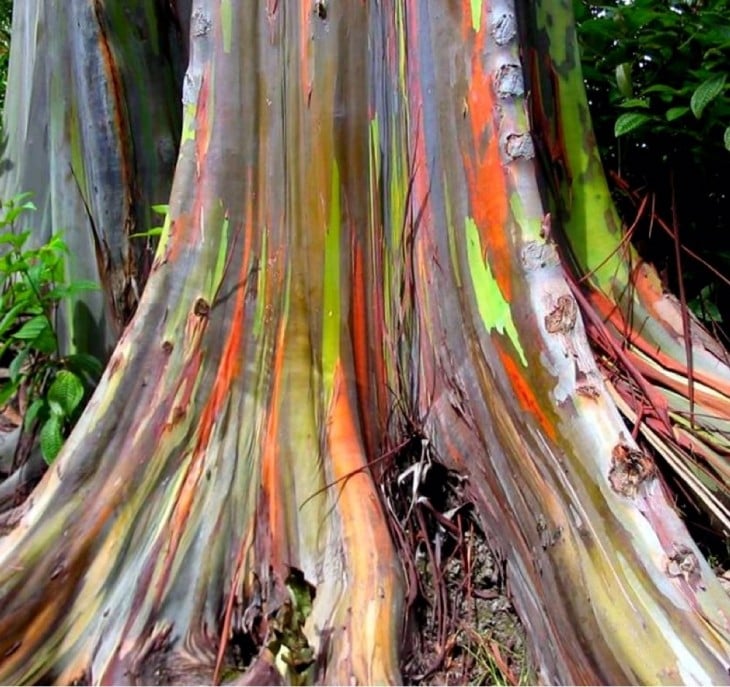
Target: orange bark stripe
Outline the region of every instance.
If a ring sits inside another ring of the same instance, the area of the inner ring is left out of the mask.
[[[507,183],[499,148],[498,123],[495,118],[495,102],[492,76],[485,71],[483,63],[485,37],[488,32],[483,29],[476,35],[476,46],[472,52],[471,79],[466,97],[473,144],[465,148],[463,153],[471,203],[472,215],[479,231],[485,259],[489,253],[491,270],[506,300],[511,300],[511,252],[508,243],[509,234],[507,224],[509,213]],[[474,36],[470,18],[469,1],[464,1],[464,16],[470,20],[465,24],[466,40],[472,40]]]
[[[497,348],[504,369],[511,383],[514,393],[522,408],[532,414],[538,421],[540,425],[550,439],[555,440],[556,436],[555,424],[543,409],[540,402],[533,393],[531,384],[524,378],[522,372],[525,368],[513,359],[511,355],[502,349],[501,345],[495,340],[494,342]]]
[[[352,616],[350,626],[369,652],[354,652],[352,660],[363,665],[353,666],[355,673],[368,675],[372,669],[372,651],[388,655],[392,641],[394,592],[393,547],[389,532],[369,473],[365,472],[346,477],[354,471],[367,465],[356,420],[347,391],[347,383],[339,360],[335,369],[328,436],[328,443],[334,480],[345,478],[336,504],[341,517],[342,534],[348,566],[348,575]]]
[[[270,372],[272,381],[272,391],[269,402],[268,419],[263,449],[262,480],[262,489],[266,497],[269,519],[269,531],[272,548],[271,564],[277,570],[284,559],[283,551],[286,547],[286,528],[284,520],[285,508],[282,500],[281,487],[278,476],[280,472],[278,447],[279,441],[278,434],[280,426],[280,412],[284,366],[286,319],[282,318],[280,322],[272,368]]]

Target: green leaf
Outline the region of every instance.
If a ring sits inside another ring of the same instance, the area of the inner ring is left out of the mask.
[[[643,88],[643,93],[647,94],[650,93],[656,93],[677,95],[682,92],[678,89],[662,84],[655,84],[644,89]]]
[[[151,210],[155,213],[163,216],[167,214],[169,210],[169,204],[159,204],[157,205],[152,205]]]
[[[43,398],[37,398],[28,406],[23,419],[25,428],[30,429],[36,420],[44,415],[48,416],[48,410],[46,400]]]
[[[34,348],[39,352],[46,355],[51,355],[57,352],[57,344],[58,344],[55,333],[49,325],[36,339],[29,342],[29,345]]]
[[[42,455],[47,464],[51,464],[58,454],[63,444],[62,427],[62,419],[52,414],[43,425],[40,432],[39,441]]]
[[[723,139],[726,150],[730,151],[730,127],[727,127],[724,132],[724,134]]]
[[[632,70],[631,63],[625,62],[618,65],[615,69],[616,82],[619,92],[626,98],[631,98],[633,94],[633,89],[631,73]]]
[[[48,292],[47,296],[52,300],[57,301],[66,298],[71,297],[83,292],[96,291],[100,288],[98,284],[90,280],[77,280],[65,285],[61,284],[56,286]]]
[[[29,305],[29,299],[26,297],[18,302],[5,312],[0,320],[0,336],[4,334],[7,330],[16,325],[20,315],[42,315],[42,310],[39,306],[33,305]]]
[[[30,202],[19,205],[15,205],[7,208],[3,221],[5,225],[11,224],[23,213],[29,210],[34,210],[37,208]]]
[[[723,90],[727,76],[728,75],[724,73],[712,76],[698,86],[692,95],[690,102],[691,109],[696,118],[699,119],[709,103],[717,97]]]
[[[14,383],[20,381],[23,364],[27,360],[29,353],[29,348],[24,348],[19,351],[11,362],[8,369],[11,381]]]
[[[632,98],[622,102],[619,106],[623,108],[639,107],[641,108],[648,109],[650,106],[649,100],[645,98]]]
[[[24,323],[19,330],[12,335],[13,338],[21,340],[33,340],[38,338],[44,331],[49,329],[50,327],[49,323],[45,315],[37,315]]]
[[[7,383],[0,385],[0,406],[4,406],[17,392],[21,383],[19,382],[13,382]]]
[[[0,243],[6,243],[11,245],[16,250],[20,250],[31,233],[30,231],[25,231],[20,233],[6,232],[0,235]]]
[[[85,353],[76,353],[66,357],[65,360],[67,366],[76,372],[78,376],[85,374],[94,379],[99,378],[103,370],[102,364],[95,356]]]
[[[618,117],[614,126],[614,133],[617,138],[637,129],[651,119],[649,115],[642,113],[633,112],[623,114]]]
[[[129,235],[129,238],[150,237],[157,236],[161,235],[163,231],[163,227],[157,226],[158,227],[153,227],[146,231],[134,233]]]
[[[62,369],[58,371],[54,380],[48,390],[47,397],[48,401],[52,408],[54,404],[58,404],[66,417],[71,417],[74,412],[82,400],[84,395],[84,388],[80,379],[71,371]]]
[[[668,122],[674,121],[690,111],[689,107],[684,106],[682,107],[675,107],[671,108],[666,111],[665,116]]]

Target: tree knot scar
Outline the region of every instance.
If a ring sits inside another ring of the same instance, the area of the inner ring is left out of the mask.
[[[198,9],[197,9],[192,13],[191,20],[191,32],[193,37],[201,37],[206,35],[210,31],[212,24],[210,17],[205,13]]]
[[[545,327],[548,333],[562,333],[566,334],[573,330],[576,322],[578,309],[575,299],[569,295],[562,295],[558,297],[555,307],[545,317]]]
[[[315,3],[315,12],[318,18],[322,20],[326,20],[328,12],[326,2],[323,0],[318,0]]]
[[[559,256],[554,246],[540,241],[528,241],[523,247],[521,254],[522,264],[526,270],[532,271],[548,267],[556,267],[560,262]]]
[[[194,314],[199,317],[203,318],[207,317],[210,311],[210,304],[202,297],[197,299],[194,305]]]
[[[698,559],[692,550],[687,546],[675,543],[673,553],[668,559],[666,566],[666,572],[671,577],[682,577],[693,588],[700,586],[701,576]]]
[[[628,498],[634,498],[641,484],[655,476],[656,469],[652,460],[643,452],[632,448],[624,443],[619,443],[612,449],[612,464],[608,474],[609,483],[614,491]]]
[[[162,350],[165,355],[170,355],[172,352],[174,347],[172,343],[172,342],[165,340],[167,341],[163,341],[161,346]]]
[[[506,139],[505,152],[510,160],[514,160],[518,158],[529,160],[535,157],[535,152],[533,140],[529,133],[512,133],[507,135]]]
[[[491,32],[496,44],[502,46],[506,44],[516,36],[517,32],[517,22],[514,14],[507,12],[494,17],[492,24]]]
[[[524,88],[523,77],[521,67],[517,64],[503,64],[498,70],[496,76],[496,92],[500,98],[505,99],[512,97],[518,97],[524,95]]]

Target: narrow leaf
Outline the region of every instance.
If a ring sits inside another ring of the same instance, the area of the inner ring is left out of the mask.
[[[633,90],[631,74],[631,63],[625,62],[618,65],[615,70],[616,81],[619,92],[625,97],[630,99],[633,94]]]
[[[642,113],[633,112],[620,115],[617,119],[614,126],[614,133],[617,138],[626,134],[640,127],[652,118],[650,116]]]
[[[673,107],[668,109],[665,114],[666,119],[670,122],[675,120],[681,117],[690,111],[689,107],[684,106],[682,107]]]
[[[24,348],[19,351],[11,362],[8,369],[11,381],[14,383],[19,381],[21,376],[23,365],[29,354],[29,348]]]

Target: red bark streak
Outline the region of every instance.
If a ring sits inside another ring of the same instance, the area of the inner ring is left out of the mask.
[[[232,386],[238,375],[244,350],[243,341],[245,314],[245,299],[249,278],[251,245],[253,229],[252,224],[252,208],[249,202],[247,209],[246,226],[244,232],[244,243],[243,254],[237,282],[239,286],[236,291],[234,310],[230,320],[232,324],[224,345],[214,384],[208,402],[201,412],[200,427],[196,451],[201,450],[208,444],[211,431],[216,418],[223,404],[228,397]],[[250,278],[255,278],[254,274]]]
[[[522,408],[533,415],[538,421],[540,425],[550,439],[554,441],[556,437],[555,424],[542,408],[539,400],[533,391],[531,382],[525,379],[522,373],[524,368],[514,360],[512,355],[503,350],[500,343],[494,340],[505,372],[510,380],[514,393]]]
[[[208,114],[210,87],[209,82],[209,66],[202,75],[198,96],[196,109],[195,134],[196,160],[199,174],[200,168],[206,157],[210,140],[211,132],[211,127]]]

